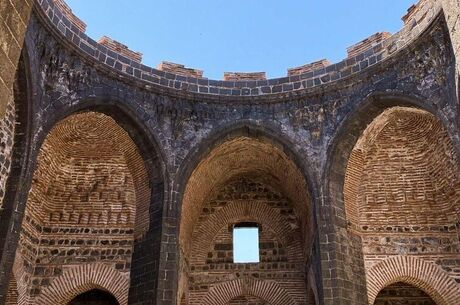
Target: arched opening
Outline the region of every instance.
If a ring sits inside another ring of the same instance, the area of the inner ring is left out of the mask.
[[[56,124],[46,137],[40,149],[28,199],[17,253],[23,261],[23,271],[27,276],[27,292],[32,299],[36,297],[57,278],[70,269],[85,272],[75,266],[99,263],[108,266],[129,279],[134,242],[135,238],[145,233],[149,225],[149,209],[151,192],[146,167],[137,147],[126,131],[110,116],[96,112],[83,112],[71,115]],[[61,295],[67,294],[65,285],[60,285]],[[129,285],[129,281],[123,281],[122,285]],[[74,274],[80,279],[84,275]]]
[[[314,236],[310,196],[306,181],[296,165],[279,146],[269,140],[242,135],[231,138],[215,147],[202,160],[192,173],[187,183],[183,197],[179,240],[181,252],[181,272],[179,279],[179,294],[188,287],[188,304],[200,304],[205,301],[214,304],[227,304],[223,300],[229,304],[242,304],[245,300],[251,304],[253,295],[251,285],[257,286],[258,297],[267,293],[258,290],[269,289],[268,279],[280,286],[278,290],[273,289],[272,294],[283,293],[290,297],[286,304],[292,302],[305,303],[306,287],[306,272],[304,271],[307,257],[310,252]],[[259,245],[259,262],[239,263],[234,261],[234,230],[241,227],[256,229],[258,233]],[[248,280],[259,279],[256,284],[229,284],[237,278]],[[212,296],[220,293],[219,301]],[[256,305],[262,301],[257,299]]]
[[[67,304],[69,305],[120,305],[116,298],[111,294],[107,292],[98,289],[95,289],[88,291],[79,295]]]
[[[398,282],[388,286],[381,290],[376,299],[373,305],[437,305],[431,297],[426,293],[422,290],[416,287],[406,283],[402,282]]]
[[[428,111],[407,107],[392,107],[385,110],[372,121],[362,133],[351,152],[347,164],[343,189],[346,217],[349,229],[360,237],[365,269],[368,283],[375,281],[369,277],[380,276],[369,272],[371,268],[387,258],[404,255],[415,255],[420,259],[434,263],[454,278],[457,274],[452,270],[459,269],[458,261],[452,260],[459,245],[457,224],[460,207],[460,180],[457,155],[453,144],[441,121]],[[414,265],[408,268],[418,268]],[[388,289],[388,293],[395,290]]]

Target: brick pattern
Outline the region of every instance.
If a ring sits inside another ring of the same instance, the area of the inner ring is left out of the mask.
[[[348,58],[352,58],[383,43],[384,43],[384,41],[391,37],[391,33],[387,32],[379,32],[372,35],[358,43],[348,48],[347,49]]]
[[[197,97],[204,98],[211,96],[228,97],[234,98],[251,96],[253,98],[259,97],[263,98],[268,95],[300,92],[304,90],[335,82],[365,70],[396,54],[398,50],[403,49],[416,39],[431,23],[441,10],[440,4],[436,1],[428,1],[429,5],[423,6],[422,13],[427,16],[414,25],[407,25],[399,32],[379,43],[373,40],[371,44],[364,44],[353,53],[362,52],[355,56],[351,56],[341,62],[298,75],[266,80],[251,80],[223,81],[203,79],[195,77],[162,71],[143,65],[120,54],[114,52],[99,44],[80,31],[73,30],[71,23],[53,2],[55,0],[37,0],[42,9],[38,11],[42,19],[54,25],[81,55],[118,73],[123,73],[125,77],[130,77],[163,89],[168,88],[172,94],[183,97],[191,94]],[[364,46],[368,46],[367,50]]]
[[[312,72],[316,70],[320,70],[325,68],[331,65],[331,63],[326,59],[321,59],[321,60],[303,65],[301,66],[288,69],[288,76],[291,76],[300,75]]]
[[[373,304],[377,296],[385,287],[398,282],[403,282],[414,286],[422,290],[430,296],[437,305],[446,305],[455,304],[460,298],[460,286],[445,272],[436,266],[421,259],[411,256],[396,256],[385,260],[368,270],[367,280],[369,304]]]
[[[10,281],[6,298],[5,303],[5,305],[17,305],[19,304],[18,301],[19,296],[16,279],[14,278],[16,277],[12,276]]]
[[[142,53],[133,51],[128,48],[129,47],[109,37],[105,36],[104,36],[98,40],[98,43],[117,53],[122,55],[127,58],[135,62],[139,62],[139,64],[142,60]]]
[[[266,73],[264,72],[224,72],[224,81],[249,81],[266,80]]]
[[[50,285],[70,266],[100,262],[104,262],[125,275],[129,274],[133,249],[134,239],[141,236],[148,230],[149,220],[150,191],[147,174],[143,161],[134,143],[126,132],[110,117],[99,113],[89,112],[70,116],[56,125],[43,143],[29,196],[18,249],[18,253],[23,260],[27,277],[27,294],[32,298],[37,297],[43,289]]]
[[[3,119],[6,110],[9,104],[12,103],[13,95],[13,86],[15,79],[15,74],[21,53],[25,33],[33,3],[33,0],[10,0],[6,1],[1,1],[0,6],[0,119]]]
[[[209,289],[226,279],[244,275],[264,280],[270,279],[278,282],[295,301],[300,304],[305,303],[305,275],[303,271],[303,259],[301,232],[289,200],[279,193],[271,190],[265,185],[252,180],[241,178],[234,181],[230,181],[206,204],[200,217],[200,221],[193,235],[191,255],[189,259],[190,269],[189,274],[190,304],[198,304]],[[240,222],[254,222],[259,224],[259,247],[260,263],[244,264],[233,264],[233,225]]]
[[[293,206],[296,215],[303,215],[298,217],[302,234],[306,236],[307,243],[312,241],[307,232],[312,232],[311,224],[309,220],[311,216],[308,205],[303,203],[310,202],[310,197],[305,180],[294,163],[289,159],[287,155],[274,146],[259,140],[246,137],[239,137],[228,141],[217,147],[203,160],[195,170],[188,181],[184,196],[182,207],[182,215],[180,230],[180,236],[181,246],[186,256],[190,254],[192,235],[202,212],[203,208],[212,192],[214,186],[218,186],[243,173],[255,173],[259,176],[276,177],[278,181],[290,181],[281,186],[284,194],[288,194]]]
[[[293,305],[297,304],[285,292],[278,284],[270,280],[264,281],[248,278],[234,280],[217,285],[212,288],[210,292],[201,302],[196,304],[209,305],[221,305],[232,304],[230,302],[236,298],[243,296],[251,296],[262,300],[271,305]]]
[[[183,203],[181,232],[182,266],[179,294],[187,293],[188,304],[200,304],[202,299],[211,302],[214,289],[227,289],[223,298],[228,302],[239,297],[255,296],[270,304],[276,302],[259,295],[230,291],[238,282],[230,282],[234,279],[243,276],[249,280],[257,278],[262,286],[267,281],[280,287],[283,294],[289,296],[295,304],[304,304],[306,292],[305,255],[306,249],[310,247],[311,239],[308,234],[310,223],[304,223],[312,216],[305,205],[301,206],[297,204],[308,202],[309,197],[305,183],[294,164],[277,148],[268,143],[245,137],[239,137],[222,144],[214,149],[200,164],[188,181]],[[260,263],[248,264],[233,264],[232,228],[238,222],[254,222],[260,224]],[[279,185],[278,181],[291,181],[291,185]]]
[[[102,289],[109,292],[116,298],[120,305],[127,305],[129,285],[129,278],[113,268],[103,264],[96,263],[66,268],[62,275],[55,279],[50,286],[41,293],[37,299],[36,304],[49,305],[66,305],[77,296],[87,291],[94,289]]]
[[[401,282],[394,284],[388,286],[380,292],[375,301],[374,305],[396,305],[400,304],[413,305],[436,305],[432,299],[423,291],[413,286]]]
[[[460,183],[458,163],[452,141],[440,121],[428,112],[411,108],[394,107],[386,110],[369,125],[358,140],[348,162],[344,188],[345,207],[350,229],[355,230],[361,239],[367,276],[370,305],[377,294],[374,285],[383,278],[392,283],[403,279],[428,293],[436,301],[436,293],[444,296],[446,291],[456,286],[454,279],[458,279],[460,245],[458,241],[458,198]],[[409,269],[420,269],[419,265],[426,269],[421,274]],[[426,282],[427,277],[431,277],[439,283]],[[417,255],[417,261],[411,257],[407,258],[400,255]],[[406,275],[397,274],[404,266]],[[437,300],[437,305],[441,302],[448,304],[447,300]],[[382,270],[382,265],[387,266],[388,270]]]
[[[185,67],[184,65],[165,61],[162,61],[157,67],[158,70],[179,75],[186,77],[197,78],[203,78],[203,71],[201,70]]]
[[[71,8],[66,4],[64,0],[53,0],[56,6],[64,15],[71,23],[74,26],[82,33],[86,32],[87,25],[79,18],[73,13]]]

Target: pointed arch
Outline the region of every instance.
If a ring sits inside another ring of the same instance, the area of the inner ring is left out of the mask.
[[[52,281],[51,285],[42,291],[40,295],[36,298],[35,304],[40,305],[65,305],[75,297],[87,291],[94,289],[100,289],[111,293],[118,301],[120,305],[128,305],[129,278],[114,269],[103,264],[88,264],[71,268],[65,270],[63,274]]]

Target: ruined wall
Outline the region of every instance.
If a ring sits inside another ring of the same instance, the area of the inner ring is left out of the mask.
[[[228,73],[228,80],[207,80],[202,71],[166,62],[158,70],[140,64],[140,54],[108,38],[103,45],[86,36],[82,23],[58,1],[38,0],[26,34],[31,82],[30,154],[23,162],[30,167],[14,197],[15,225],[7,227],[10,241],[22,231],[14,272],[18,275],[19,298],[27,294],[42,305],[64,304],[98,285],[115,296],[120,304],[245,304],[312,304],[315,295],[319,305],[341,304],[365,305],[399,277],[425,292],[439,305],[448,305],[458,298],[458,240],[458,157],[460,142],[454,44],[451,20],[446,25],[437,2],[428,1],[408,14],[404,28],[399,33],[373,36],[351,47],[350,57],[334,65],[325,60],[291,69],[287,77],[266,80],[263,73]],[[261,223],[261,264],[233,265],[230,228],[236,221],[250,218]],[[372,141],[361,151],[353,150],[369,123],[394,106],[424,109],[397,116],[370,133]],[[80,112],[109,113],[111,119],[87,124]],[[77,119],[52,144],[53,133],[69,115]],[[11,243],[7,253],[14,253],[15,242]],[[17,225],[25,213],[23,226]]]

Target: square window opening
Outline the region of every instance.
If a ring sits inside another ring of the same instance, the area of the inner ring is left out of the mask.
[[[234,263],[260,263],[259,248],[259,227],[257,224],[247,223],[241,223],[243,224],[238,224],[233,227],[233,259]]]

